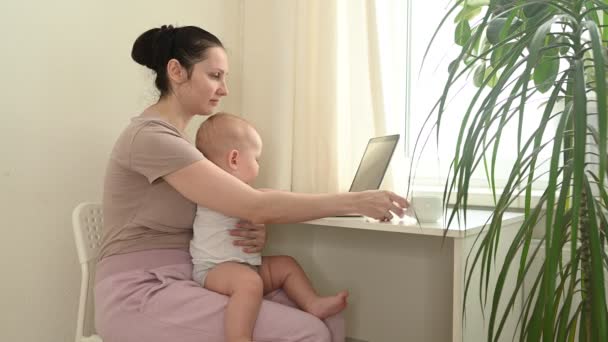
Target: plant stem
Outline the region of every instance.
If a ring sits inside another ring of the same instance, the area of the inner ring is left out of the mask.
[[[581,267],[581,286],[582,306],[584,321],[584,328],[586,332],[587,341],[591,341],[591,319],[592,315],[591,308],[591,283],[590,278],[592,273],[590,257],[591,255],[589,239],[589,222],[587,205],[588,195],[584,188],[581,195],[581,207],[579,213],[579,217],[580,223],[579,227],[580,231]]]

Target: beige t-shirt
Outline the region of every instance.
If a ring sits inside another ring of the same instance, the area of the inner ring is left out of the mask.
[[[197,205],[185,198],[166,182],[162,177],[205,158],[173,125],[159,119],[140,117],[134,118],[117,140],[109,160],[104,183],[103,206],[104,223],[102,243],[99,259],[113,255],[145,250],[173,248],[188,251],[189,242],[192,237],[193,222]]]

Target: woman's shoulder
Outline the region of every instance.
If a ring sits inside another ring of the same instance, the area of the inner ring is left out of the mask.
[[[180,137],[185,138],[176,127],[169,123],[159,118],[149,117],[137,116],[132,118],[130,123],[125,130],[129,130],[133,132],[133,134],[148,133],[169,133]]]
[[[161,120],[134,118],[117,139],[111,153],[107,172],[111,174],[142,175],[146,177],[150,183],[175,171],[204,159],[202,153],[172,125]]]
[[[119,136],[115,144],[114,149],[125,149],[130,150],[136,145],[146,145],[151,143],[156,144],[175,144],[193,147],[189,139],[179,131],[176,127],[162,119],[137,116],[132,118],[127,126],[123,130]]]
[[[177,158],[181,156],[189,160],[199,160],[203,158],[200,153],[184,135],[175,127],[169,123],[160,119],[139,116],[133,118],[117,139],[112,152],[112,158],[118,161],[123,165],[131,167],[138,162],[139,158],[143,158],[142,162],[149,163],[151,159],[167,160]]]

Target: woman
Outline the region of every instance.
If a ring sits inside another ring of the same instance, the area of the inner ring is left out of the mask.
[[[284,223],[304,221],[334,215],[357,213],[380,219],[391,219],[393,213],[402,216],[407,203],[402,197],[386,191],[334,194],[298,194],[286,192],[263,192],[252,188],[232,177],[206,159],[185,137],[184,131],[192,116],[211,114],[228,91],[225,80],[228,69],[227,56],[219,39],[201,28],[164,26],[146,31],[133,44],[132,59],[156,72],[155,83],[160,92],[160,100],[131,121],[116,142],[107,167],[103,198],[104,218],[103,242],[97,267],[95,291],[97,331],[106,342],[139,341],[223,342],[223,311],[228,298],[206,290],[191,280],[192,265],[188,250],[196,204],[243,220],[232,233],[246,252],[260,252],[266,243],[265,223]],[[344,341],[344,327],[341,317],[329,317],[325,322],[295,308],[280,291],[263,302],[254,332],[254,341]]]

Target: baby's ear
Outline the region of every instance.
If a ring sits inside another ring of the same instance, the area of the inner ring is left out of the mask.
[[[238,168],[239,154],[238,150],[231,150],[228,155],[228,167],[232,170],[237,170]]]

